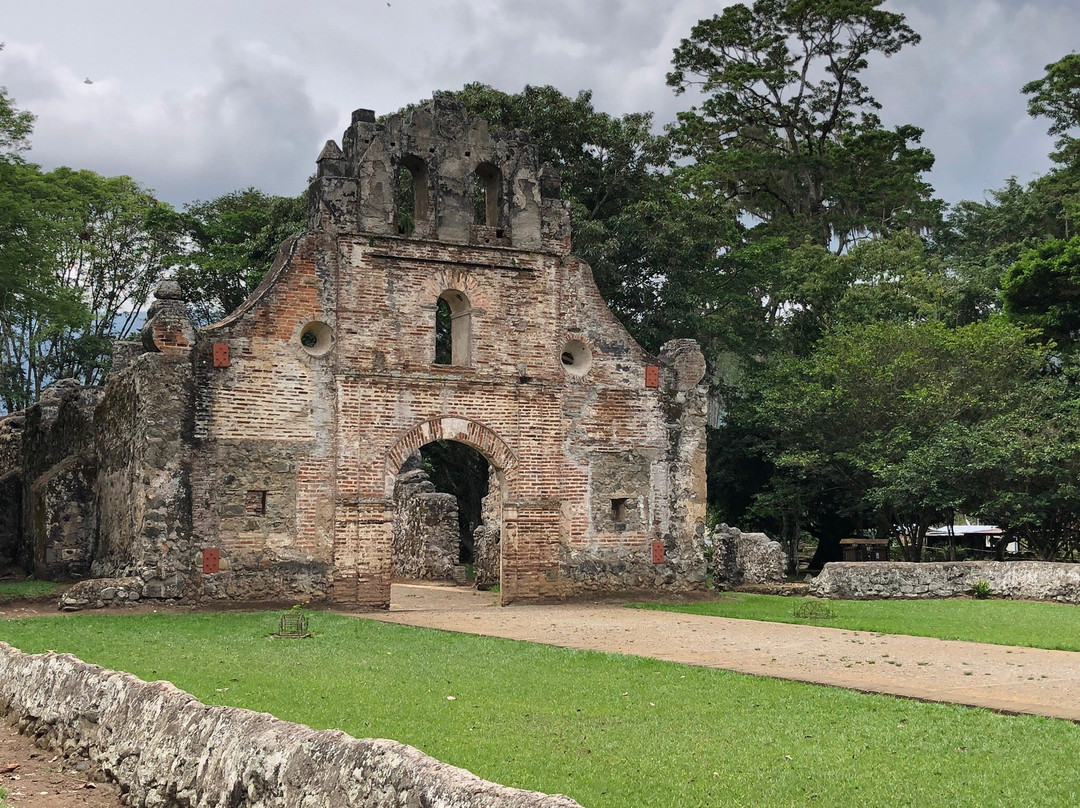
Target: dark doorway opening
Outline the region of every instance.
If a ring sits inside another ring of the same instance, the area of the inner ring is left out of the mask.
[[[423,446],[405,461],[398,475],[394,492],[395,514],[392,548],[393,576],[400,578],[442,580],[453,580],[459,583],[473,583],[488,590],[498,583],[501,558],[501,490],[497,473],[480,452],[458,441],[436,441]]]
[[[475,559],[475,548],[474,533],[483,520],[483,500],[488,495],[490,467],[483,455],[465,444],[454,441],[437,441],[421,447],[422,466],[427,473],[437,492],[453,495],[458,501],[459,545],[458,561],[463,564],[472,564]]]

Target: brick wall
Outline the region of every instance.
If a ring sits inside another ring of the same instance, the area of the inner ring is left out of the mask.
[[[231,597],[273,589],[238,584],[283,564],[319,564],[333,599],[385,606],[389,590],[394,480],[406,456],[431,439],[461,440],[482,452],[500,475],[505,507],[502,531],[503,598],[559,596],[583,590],[640,587],[694,588],[705,581],[700,536],[704,515],[704,396],[671,368],[655,386],[646,386],[647,368],[666,361],[643,352],[606,308],[586,264],[564,253],[565,208],[549,197],[522,190],[541,183],[528,149],[492,140],[453,110],[435,106],[431,114],[445,116],[437,127],[430,115],[390,121],[381,129],[362,116],[346,134],[344,150],[326,150],[312,194],[312,231],[289,247],[260,289],[236,314],[196,335],[197,398],[193,479],[195,529],[203,543],[221,549],[222,568],[204,577],[207,592]],[[430,154],[431,209],[411,235],[398,233],[377,178],[405,154]],[[482,231],[460,223],[468,164],[501,159],[507,229],[480,245]],[[468,337],[467,360],[454,365],[435,364],[436,312],[440,297],[449,300]],[[243,509],[248,491],[265,489],[267,514],[257,519]],[[303,344],[311,323],[325,324],[326,342]],[[213,344],[227,344],[228,367],[213,366]],[[654,561],[655,541],[665,542],[665,560]]]

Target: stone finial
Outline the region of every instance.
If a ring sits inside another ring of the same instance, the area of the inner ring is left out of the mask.
[[[344,154],[333,139],[327,141],[319,155],[316,162],[320,162],[330,160],[340,160],[344,159]]]
[[[704,377],[706,370],[706,365],[704,357],[696,341],[692,339],[678,339],[667,342],[662,346],[659,358],[661,363],[673,376],[672,381],[675,389],[681,391],[689,390],[698,384]]]
[[[176,300],[183,301],[184,297],[182,289],[178,281],[174,279],[165,279],[160,281],[154,291],[154,295],[157,300]]]
[[[157,285],[154,294],[156,299],[149,307],[146,320],[141,331],[141,341],[145,350],[153,352],[161,352],[172,355],[185,355],[194,343],[194,330],[187,313],[182,288],[176,280],[166,278]]]

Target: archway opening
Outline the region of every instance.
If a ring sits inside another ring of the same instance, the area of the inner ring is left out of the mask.
[[[392,573],[395,578],[452,581],[488,590],[498,584],[501,553],[502,494],[497,472],[480,452],[463,443],[444,439],[426,444],[407,458],[395,481],[394,496],[395,512],[392,547]]]
[[[499,228],[500,196],[500,172],[497,167],[489,163],[482,163],[476,169],[472,178],[472,192],[474,219],[474,224],[494,228]]]
[[[398,232],[402,235],[412,235],[418,223],[427,220],[429,203],[428,188],[428,176],[426,164],[419,158],[412,155],[404,156],[398,166],[395,178],[395,197]]]
[[[445,365],[468,366],[471,360],[471,305],[467,296],[459,290],[447,288],[438,299],[436,305],[434,352],[434,364]]]

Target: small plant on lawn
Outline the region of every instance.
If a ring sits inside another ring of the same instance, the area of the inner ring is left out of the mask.
[[[821,600],[814,598],[808,598],[796,603],[793,612],[794,617],[800,619],[815,619],[826,620],[835,618],[835,612],[831,603],[825,600]]]
[[[988,599],[992,593],[991,587],[989,581],[984,579],[980,579],[975,582],[972,588],[975,599],[983,600]]]
[[[293,638],[307,638],[311,636],[308,627],[308,618],[305,609],[309,602],[295,604],[280,616],[278,637]]]

